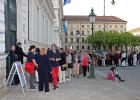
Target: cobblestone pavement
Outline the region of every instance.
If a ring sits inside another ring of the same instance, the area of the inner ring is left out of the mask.
[[[26,93],[25,97],[22,93],[20,86],[16,87],[12,87],[8,90],[11,91],[1,100],[140,100],[140,85],[139,87],[140,81],[140,77],[137,76],[139,76],[140,68],[126,68],[119,68],[118,70],[121,75],[124,76],[126,81],[124,82],[120,82],[116,81],[116,82],[109,81],[104,79],[104,77],[108,70],[108,68],[98,68],[96,71],[96,79],[89,79],[81,77],[77,79],[71,79],[73,80],[64,84],[59,85],[59,89],[55,90],[56,91],[52,90],[52,86],[50,86],[51,88],[49,93],[39,92],[36,90],[30,90]]]

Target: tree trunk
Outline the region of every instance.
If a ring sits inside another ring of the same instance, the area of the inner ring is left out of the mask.
[[[128,51],[127,48],[129,46],[125,45],[126,53],[126,55]]]

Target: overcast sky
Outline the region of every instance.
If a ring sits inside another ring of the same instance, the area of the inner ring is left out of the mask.
[[[111,2],[113,0],[106,0],[106,15],[108,16],[112,15],[110,16],[116,16],[126,21],[128,21],[127,26],[127,30],[134,29],[132,28],[140,27],[140,12],[139,14],[140,6],[140,0],[115,0],[115,5],[112,5]],[[71,3],[64,6],[64,15],[89,15],[90,13],[91,8],[93,7],[95,11],[96,15],[101,16],[103,15],[103,10],[104,0],[71,0]]]

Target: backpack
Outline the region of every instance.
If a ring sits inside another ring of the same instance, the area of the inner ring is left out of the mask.
[[[87,56],[84,56],[82,60],[82,66],[88,66],[89,64],[89,60]]]

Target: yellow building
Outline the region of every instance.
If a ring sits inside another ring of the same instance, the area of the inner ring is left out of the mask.
[[[87,37],[92,34],[91,29],[91,24],[89,20],[89,17],[87,16],[64,16],[64,20],[67,20],[68,28],[68,30],[67,37],[63,32],[62,37],[62,47],[65,48],[69,47],[75,50],[82,50],[80,49],[88,50],[92,50],[92,49],[91,45],[88,44],[86,40]],[[127,21],[125,21],[117,17],[113,16],[96,16],[96,20],[94,24],[94,31],[103,30],[105,25],[105,30],[113,30],[121,32],[125,32],[126,31],[126,27]]]
[[[135,35],[140,35],[140,27],[136,28],[135,28],[129,31],[130,32],[134,34]]]

